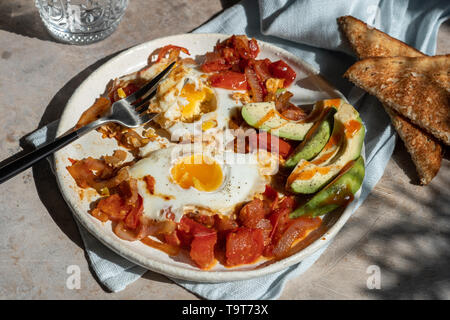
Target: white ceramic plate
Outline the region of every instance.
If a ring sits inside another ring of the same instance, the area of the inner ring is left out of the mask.
[[[95,158],[106,154],[110,154],[119,147],[114,139],[102,139],[98,132],[93,131],[55,154],[55,164],[58,183],[63,196],[77,219],[98,239],[112,250],[129,260],[148,269],[171,277],[202,282],[218,282],[247,279],[276,272],[303,260],[328,243],[342,227],[348,219],[360,193],[356,193],[355,200],[342,212],[336,212],[326,218],[320,229],[312,233],[303,241],[304,247],[301,251],[280,261],[268,261],[232,268],[226,268],[219,264],[207,271],[198,269],[190,260],[188,256],[181,254],[176,257],[171,257],[160,251],[147,246],[138,241],[130,242],[122,240],[113,233],[109,222],[103,224],[88,213],[90,203],[97,198],[94,190],[80,190],[66,168],[70,163],[68,158],[81,159],[90,156]],[[81,115],[104,91],[107,84],[111,79],[136,71],[146,65],[149,54],[158,48],[170,44],[187,47],[192,56],[201,55],[211,50],[218,40],[222,40],[230,36],[219,34],[182,34],[154,40],[134,47],[116,56],[92,73],[78,88],[68,102],[61,118],[57,134],[60,135],[73,127]],[[274,61],[282,58],[298,73],[296,81],[289,90],[294,93],[294,103],[301,104],[310,103],[321,99],[343,97],[343,95],[324,81],[312,67],[300,59],[286,51],[264,42],[259,41],[261,52],[258,58],[268,58]]]

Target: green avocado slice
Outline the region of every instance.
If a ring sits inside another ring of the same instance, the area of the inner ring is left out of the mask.
[[[365,173],[364,160],[360,155],[356,160],[352,160],[344,167],[336,178],[323,189],[319,192],[304,205],[294,211],[290,214],[290,218],[295,218],[305,215],[314,217],[324,215],[342,206],[345,206],[352,201],[354,196],[361,186],[364,178]]]
[[[305,136],[314,123],[313,119],[310,121],[295,121],[285,118],[276,110],[274,102],[261,102],[257,103],[250,103],[243,106],[241,112],[243,119],[252,127],[268,132],[273,135],[292,140],[303,140]],[[316,105],[312,111],[313,114],[319,114],[321,110],[317,112]]]
[[[333,125],[333,117],[337,110],[338,109],[333,106],[326,110],[320,120],[315,123],[313,127],[309,130],[305,138],[294,150],[290,156],[289,156],[283,166],[287,168],[292,168],[302,159],[309,160],[316,156],[324,147],[328,141],[330,137],[332,131]]]
[[[350,161],[359,157],[365,134],[365,130],[358,113],[349,103],[343,103],[334,116],[333,132],[327,144],[318,155],[310,160],[301,159],[291,173],[287,180],[286,187],[294,193],[311,194],[319,190],[335,177],[344,166]]]

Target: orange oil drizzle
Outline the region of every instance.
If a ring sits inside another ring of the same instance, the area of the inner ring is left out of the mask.
[[[327,167],[315,167],[309,170],[303,171],[298,174],[296,178],[296,180],[308,180],[312,178],[316,173],[323,175],[327,174],[330,170],[331,169],[328,165]]]
[[[352,138],[356,132],[360,130],[361,126],[361,124],[359,121],[355,120],[349,120],[345,125],[345,133],[347,138]]]
[[[323,101],[323,105],[326,107],[330,107],[333,106],[337,108],[339,108],[341,103],[341,99],[337,98],[335,99],[328,99]]]
[[[323,151],[327,151],[336,146],[340,143],[341,137],[339,134],[336,134],[332,135],[327,143],[323,149]],[[325,153],[317,159],[311,162],[312,163],[316,165],[323,163],[333,156],[335,152],[335,150],[331,150],[330,152]]]
[[[146,245],[164,252],[170,256],[174,256],[178,254],[180,249],[178,247],[164,243],[160,242],[154,240],[149,237],[147,237],[140,240],[140,241]]]
[[[275,116],[276,112],[277,113],[275,109],[271,109],[257,122],[255,126],[258,128],[264,124],[266,122]]]
[[[290,185],[296,180],[297,176],[302,172],[298,172],[300,171],[307,165],[311,163],[307,161],[304,161],[300,166],[296,167],[294,171],[290,174],[287,180],[287,185]]]

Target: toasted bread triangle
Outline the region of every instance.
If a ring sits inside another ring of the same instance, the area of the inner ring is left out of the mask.
[[[377,29],[368,25],[362,21],[351,16],[343,16],[338,18],[338,23],[344,33],[349,41],[350,45],[360,59],[371,57],[387,57],[402,56],[415,57],[424,56],[423,53],[401,41],[392,37]]]
[[[383,106],[391,119],[393,125],[404,144],[410,154],[419,176],[421,184],[427,185],[439,171],[442,159],[442,148],[435,138],[410,122],[384,103]],[[350,45],[360,59],[371,57],[386,56],[403,56],[416,57],[425,55],[419,51],[375,28],[369,26],[360,20],[350,16],[343,16],[338,19],[339,26],[349,41]]]
[[[376,97],[381,101],[446,144],[450,146],[450,94],[446,87],[450,84],[449,78],[450,70],[450,55],[446,56],[420,57],[386,57],[370,58],[359,61],[349,68],[344,75],[354,83]]]

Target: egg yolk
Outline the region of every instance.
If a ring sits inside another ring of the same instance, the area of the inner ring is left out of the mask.
[[[180,94],[181,97],[186,99],[188,103],[183,106],[181,112],[183,120],[195,120],[194,117],[199,114],[203,111],[202,104],[208,104],[212,99],[213,95],[212,91],[208,88],[204,87],[200,90],[196,90],[196,85],[192,83],[188,83],[184,85],[184,86]]]
[[[202,123],[202,131],[206,131],[215,127],[217,127],[217,121],[215,120],[208,120]]]
[[[216,161],[209,157],[201,154],[197,154],[185,157],[180,160],[172,167],[171,172],[173,180],[184,189],[187,189],[193,187],[200,191],[213,191],[218,189],[221,185],[223,181],[223,175],[221,167]]]

